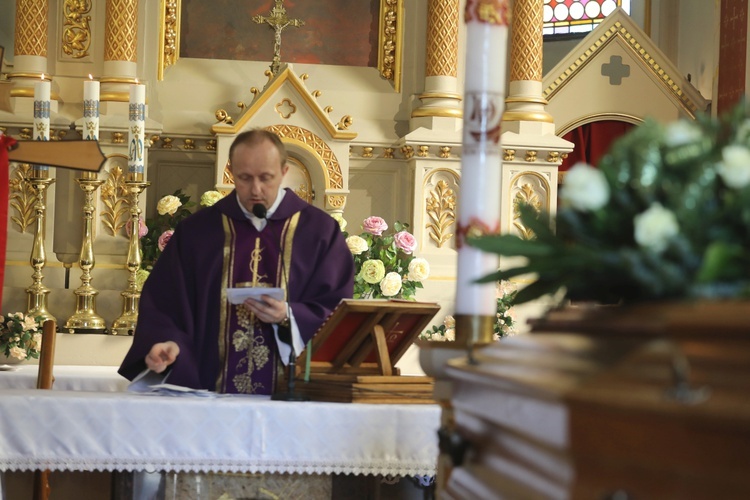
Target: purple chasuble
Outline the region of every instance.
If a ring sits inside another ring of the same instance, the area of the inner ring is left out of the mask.
[[[288,189],[284,198],[272,215],[263,231],[258,232],[242,212],[234,191],[212,206],[201,209],[180,223],[144,285],[139,303],[139,316],[132,345],[118,372],[131,380],[146,368],[144,358],[156,342],[174,341],[180,347],[180,354],[170,368],[167,383],[222,392],[252,392],[266,395],[273,391],[277,350],[272,326],[258,321],[227,302],[225,288],[253,281],[254,275],[262,283],[285,288],[287,300],[303,341],[307,343],[342,298],[351,298],[353,292],[354,262],[338,224],[329,214],[305,202]],[[256,241],[259,245],[257,274],[251,270]]]

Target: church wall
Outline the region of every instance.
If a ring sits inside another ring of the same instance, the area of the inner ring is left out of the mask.
[[[357,232],[363,218],[378,214],[390,223],[395,220],[407,221],[424,236],[424,214],[419,213],[420,180],[429,168],[443,168],[444,162],[424,167],[424,159],[417,161],[402,153],[403,139],[411,131],[410,112],[422,104],[417,96],[425,89],[425,46],[428,0],[409,0],[405,2],[402,79],[401,92],[395,92],[392,83],[382,78],[375,68],[296,64],[293,70],[299,75],[307,72],[306,89],[321,91],[317,100],[323,107],[332,106],[329,116],[335,123],[344,115],[353,116],[351,130],[359,135],[350,143],[351,155],[340,159],[348,164],[349,194],[344,212],[349,232]],[[217,155],[206,148],[217,109],[224,109],[236,120],[242,113],[236,102],[252,102],[251,87],[264,88],[269,61],[231,61],[181,58],[165,71],[164,81],[157,80],[160,1],[139,1],[138,56],[138,75],[147,85],[148,113],[151,127],[148,136],[158,136],[149,152],[148,178],[152,184],[140,201],[147,214],[152,214],[159,198],[181,186],[195,202],[203,191],[213,188],[213,180],[206,174]],[[101,78],[104,31],[104,0],[95,0],[91,59],[80,63],[61,59],[59,50],[60,2],[51,3],[49,67],[54,76],[53,88],[62,95],[56,119],[58,128],[81,118],[82,79],[90,73]],[[689,48],[680,48],[676,61],[683,73],[691,72],[704,97],[713,84],[709,76],[714,73],[711,46],[694,24],[700,24],[716,2],[679,2],[678,12],[661,9],[661,5],[670,6],[669,0],[632,0],[634,20],[642,27],[647,16],[646,5],[651,4],[651,12],[680,21],[678,44],[685,43]],[[99,223],[95,250],[110,255],[98,255],[93,284],[101,293],[98,302],[99,313],[109,322],[120,313],[120,293],[125,286],[124,253],[126,238],[121,234],[116,237],[107,236]],[[418,298],[444,303],[444,313],[451,313],[455,283],[455,251],[423,249],[435,272]],[[18,293],[4,295],[17,310],[25,309],[25,287],[31,283],[28,259],[33,235],[13,233],[8,240],[8,264],[6,284],[12,283]],[[623,113],[635,114],[652,105],[629,86],[596,88]],[[47,223],[48,260],[45,285],[63,287],[65,271],[51,251],[54,224]],[[545,73],[575,45],[577,41],[544,43]],[[69,289],[50,299],[53,312],[64,318],[72,312],[74,297]],[[119,125],[102,119],[102,146],[106,154],[124,154],[126,146],[111,143],[111,132]],[[457,92],[462,92],[464,76],[464,24],[460,22]],[[579,95],[566,95],[563,88],[558,101],[583,116],[587,111]],[[447,145],[460,143],[460,130],[435,130],[432,134]],[[103,105],[112,120],[126,116],[116,108],[123,103],[111,103]],[[654,37],[672,41],[674,34],[660,32],[656,17],[651,19]],[[80,273],[74,264],[69,281],[71,289],[78,286]],[[0,38],[8,22],[12,41],[12,14],[0,20]],[[3,12],[13,12],[15,0],[0,0]],[[55,206],[50,203],[47,220],[54,220]],[[364,157],[364,148],[374,148],[374,158]],[[194,139],[195,149],[186,148],[185,139]],[[393,149],[392,158],[384,158],[384,149]],[[548,110],[562,127],[554,108]],[[633,84],[645,75],[632,75]],[[9,56],[12,60],[12,44],[7,44]],[[52,200],[57,186],[49,190]]]

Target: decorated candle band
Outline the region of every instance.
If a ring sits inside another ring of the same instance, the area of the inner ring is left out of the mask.
[[[34,108],[33,139],[39,141],[48,141],[50,136],[50,90],[51,86],[49,81],[42,80],[35,83],[34,92]],[[33,173],[38,177],[44,177],[48,176],[49,167],[44,165],[37,165],[35,164],[32,169]]]
[[[98,140],[99,131],[100,109],[100,83],[92,79],[84,80],[83,119],[83,135],[85,140]]]
[[[461,196],[459,202],[458,214],[457,247],[458,251],[456,304],[455,315],[495,317],[497,305],[495,283],[475,284],[477,279],[497,271],[499,263],[497,255],[483,252],[465,244],[465,237],[498,233],[500,228],[500,194],[502,162],[501,123],[506,93],[506,63],[509,28],[508,24],[510,8],[508,0],[495,0],[491,2],[476,0],[467,0],[465,14],[467,43],[462,160]]]
[[[128,180],[132,180],[139,181],[143,180],[144,172],[145,110],[145,86],[141,84],[135,84],[130,86],[129,118],[129,136],[128,149],[129,153],[128,172]]]

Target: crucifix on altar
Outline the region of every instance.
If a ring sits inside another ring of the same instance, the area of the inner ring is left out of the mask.
[[[255,15],[252,19],[255,23],[262,24],[268,24],[274,31],[274,53],[270,69],[275,76],[278,73],[280,65],[280,60],[281,38],[282,32],[287,26],[299,27],[304,25],[304,21],[300,19],[290,19],[287,15],[286,10],[283,6],[283,0],[275,0],[275,4],[271,11],[269,16]]]

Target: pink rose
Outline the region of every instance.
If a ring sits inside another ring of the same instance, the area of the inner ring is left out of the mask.
[[[148,232],[148,228],[143,219],[139,217],[138,222],[139,220],[139,239],[145,236]],[[127,225],[126,223],[126,233],[128,237],[129,238],[132,232],[131,225],[129,221]]]
[[[379,237],[382,233],[388,229],[388,225],[382,218],[375,216],[371,216],[364,220],[363,224],[363,228],[366,232]]]
[[[415,237],[410,233],[406,231],[400,231],[394,235],[394,240],[397,247],[407,254],[411,254],[417,248],[417,243]]]
[[[163,232],[158,239],[158,241],[157,245],[160,251],[164,251],[165,246],[167,245],[174,232],[174,231],[170,229]]]

